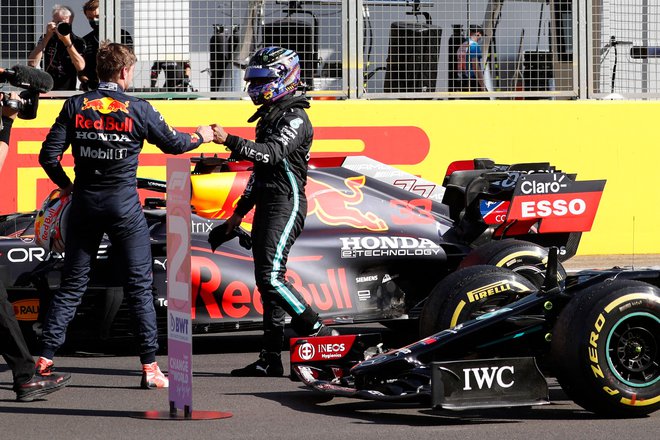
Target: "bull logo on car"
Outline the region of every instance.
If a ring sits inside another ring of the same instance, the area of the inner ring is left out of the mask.
[[[358,209],[364,198],[362,187],[366,184],[366,176],[347,177],[343,182],[346,187],[343,191],[332,186],[309,177],[306,190],[309,202],[307,216],[315,215],[324,224],[332,226],[347,226],[358,229],[365,229],[377,232],[383,232],[389,229],[385,220],[373,213]]]

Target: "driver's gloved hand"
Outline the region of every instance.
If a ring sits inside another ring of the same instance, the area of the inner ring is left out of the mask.
[[[238,235],[233,231],[227,231],[228,224],[225,222],[213,228],[209,233],[208,237],[208,241],[211,246],[213,252],[222,244],[236,237]]]
[[[246,249],[250,250],[252,246],[252,242],[250,234],[239,226],[230,231],[227,231],[228,226],[227,221],[211,229],[208,237],[208,241],[213,252],[222,244],[236,237],[239,237],[239,244]]]
[[[252,241],[251,236],[249,233],[239,226],[238,226],[234,228],[234,231],[237,235],[239,239],[239,244],[243,247],[248,250],[251,249],[252,245]]]

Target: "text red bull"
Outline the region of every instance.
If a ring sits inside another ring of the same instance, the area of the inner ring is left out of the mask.
[[[120,122],[112,116],[101,116],[100,119],[87,119],[84,115],[78,114],[75,117],[75,127],[78,129],[91,129],[107,131],[122,132],[131,132],[134,126],[134,122],[132,118],[127,117],[125,120]]]

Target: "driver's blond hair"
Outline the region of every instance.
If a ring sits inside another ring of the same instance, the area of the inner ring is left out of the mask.
[[[105,39],[100,45],[97,55],[97,75],[101,81],[112,81],[120,71],[125,67],[129,67],[137,63],[137,59],[131,47],[123,44],[111,42]]]

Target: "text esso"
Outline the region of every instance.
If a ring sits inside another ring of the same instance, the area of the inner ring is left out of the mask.
[[[552,201],[548,200],[532,201],[521,202],[521,209],[522,217],[525,218],[548,217],[552,215],[557,216],[565,216],[569,214],[576,216],[583,214],[586,210],[587,206],[584,200],[577,198],[569,201],[561,199],[557,199]]]

